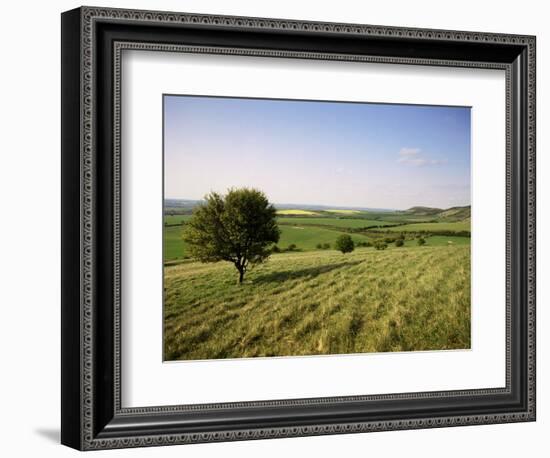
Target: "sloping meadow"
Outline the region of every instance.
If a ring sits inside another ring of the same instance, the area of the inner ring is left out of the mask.
[[[230,264],[225,262],[206,264],[191,262],[165,267],[164,360],[183,360],[376,352],[463,349],[470,348],[470,245],[448,245],[400,248],[384,250],[360,249],[345,255],[332,250],[272,255],[267,262],[249,271],[243,285],[237,285],[236,269]]]

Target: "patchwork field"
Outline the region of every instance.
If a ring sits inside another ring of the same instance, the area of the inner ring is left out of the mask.
[[[434,236],[429,239],[428,246],[415,246],[410,240],[404,248],[390,247],[382,252],[370,248],[359,248],[345,255],[333,250],[323,250],[275,254],[265,263],[249,271],[243,285],[236,285],[235,269],[227,262],[208,264],[189,262],[165,267],[164,356],[166,360],[252,357],[258,356],[311,355],[346,353],[470,348],[470,253],[468,245],[448,244],[446,238],[438,239]],[[444,241],[444,246],[429,245],[436,240]],[[461,240],[470,240],[464,237],[455,237]]]
[[[343,233],[349,233],[355,243],[372,243],[377,240],[405,235],[404,246],[416,246],[416,235],[421,234],[425,239],[427,246],[437,246],[451,244],[463,245],[471,243],[469,237],[464,236],[470,232],[469,208],[461,207],[457,209],[443,210],[439,213],[429,212],[422,208],[419,214],[412,212],[378,212],[351,210],[318,210],[314,211],[297,209],[279,210],[277,220],[282,234],[277,245],[283,251],[293,244],[295,251],[308,251],[326,249],[327,243],[333,249],[336,238]],[[186,244],[181,238],[184,225],[191,217],[190,210],[185,214],[167,214],[164,218],[164,263],[172,264],[188,258]],[[457,216],[467,219],[455,222]],[[446,232],[445,236],[441,235],[441,231]]]

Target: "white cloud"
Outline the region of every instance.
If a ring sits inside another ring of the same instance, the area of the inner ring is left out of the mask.
[[[417,148],[412,148],[402,147],[398,153],[399,157],[397,162],[419,167],[429,165],[440,165],[448,163],[446,159],[431,159],[426,157],[421,153],[421,149]]]
[[[409,148],[403,147],[399,152],[399,156],[403,158],[408,158],[413,156],[417,156],[420,152],[421,150],[418,148]]]

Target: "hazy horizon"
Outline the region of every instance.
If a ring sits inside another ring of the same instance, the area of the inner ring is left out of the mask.
[[[430,207],[423,205],[414,205],[404,209],[380,207],[374,207],[366,205],[355,206],[349,205],[330,205],[308,202],[275,202],[270,200],[270,203],[274,205],[283,208],[282,206],[287,206],[307,208],[322,207],[322,208],[351,209],[363,210],[368,209],[386,211],[397,211],[406,210],[415,207],[438,208],[442,210],[446,210],[453,207],[464,207],[471,206],[471,204],[457,205],[450,207]],[[164,201],[172,200],[175,201],[198,202],[203,202],[205,198],[193,199],[182,197],[164,197]]]
[[[184,200],[201,200],[211,191],[226,193],[229,188],[252,187],[262,190],[275,205],[312,205],[317,206],[403,210],[416,206],[446,208],[470,205],[470,107],[454,107],[335,102],[300,101],[190,96],[164,96],[165,199]]]

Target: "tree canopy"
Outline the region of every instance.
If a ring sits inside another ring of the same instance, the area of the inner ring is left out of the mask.
[[[271,253],[271,245],[279,241],[280,233],[276,220],[276,209],[268,200],[264,193],[258,190],[249,188],[231,189],[224,195],[213,192],[205,196],[205,202],[196,207],[190,220],[184,225],[183,238],[189,246],[189,251],[192,256],[203,262],[216,262],[221,260],[231,262],[239,272],[238,282],[242,283],[245,273],[250,266],[260,263],[267,259]]]

